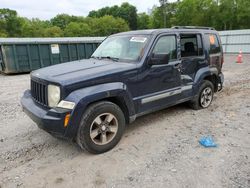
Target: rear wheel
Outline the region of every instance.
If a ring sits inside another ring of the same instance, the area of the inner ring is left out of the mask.
[[[193,109],[197,110],[209,107],[212,102],[214,93],[214,86],[211,81],[205,80],[204,80],[200,87],[197,97],[191,101],[190,100],[190,105]]]
[[[92,153],[97,154],[105,152],[113,148],[120,140],[124,131],[125,125],[125,119],[124,115],[122,111],[116,104],[106,101],[102,101],[94,104],[89,107],[83,115],[79,128],[77,136],[77,142],[80,147]]]

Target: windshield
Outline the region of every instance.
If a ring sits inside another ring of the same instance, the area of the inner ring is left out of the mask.
[[[99,59],[106,58],[111,59],[115,61],[125,61],[130,62],[137,61],[142,57],[144,53],[144,49],[148,40],[148,36],[144,35],[130,36],[132,35],[128,36],[118,36],[110,37],[103,41],[101,44],[96,50],[91,57]]]

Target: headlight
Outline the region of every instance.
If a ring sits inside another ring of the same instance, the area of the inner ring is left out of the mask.
[[[54,107],[57,106],[58,102],[59,104],[60,98],[60,87],[53,85],[48,85],[48,104],[50,107]]]

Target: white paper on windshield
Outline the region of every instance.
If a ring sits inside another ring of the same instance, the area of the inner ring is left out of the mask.
[[[138,42],[143,43],[148,39],[145,37],[133,37],[129,40],[132,42]]]

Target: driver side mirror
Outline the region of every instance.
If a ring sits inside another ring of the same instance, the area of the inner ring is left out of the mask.
[[[150,59],[149,64],[150,65],[157,65],[168,64],[169,62],[169,54],[157,54],[153,53]]]

